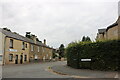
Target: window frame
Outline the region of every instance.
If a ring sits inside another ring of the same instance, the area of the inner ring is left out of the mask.
[[[34,48],[32,44],[31,47],[31,51],[34,51]]]
[[[25,50],[25,42],[22,42],[22,50]]]
[[[4,56],[0,55],[0,61],[3,61],[3,57]]]
[[[13,54],[9,54],[9,62],[12,62],[13,60]]]
[[[9,47],[12,48],[13,48],[13,39],[10,39],[10,42]]]
[[[40,47],[38,45],[38,52],[40,52]]]
[[[24,60],[26,63],[27,59],[27,55],[24,55]]]
[[[27,49],[27,42],[25,46]]]
[[[44,47],[42,47],[43,54],[45,52],[44,49]]]

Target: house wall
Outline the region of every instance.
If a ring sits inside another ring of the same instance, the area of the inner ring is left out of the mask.
[[[98,34],[97,37],[97,41],[101,41],[105,40],[104,35],[105,34]]]
[[[48,60],[52,58],[52,49],[46,47],[40,46],[34,44],[30,44],[30,61],[32,61],[36,60],[35,55],[37,56],[37,60],[46,60],[47,59]],[[34,47],[32,52],[31,47],[32,45]],[[40,48],[38,53],[38,46]]]
[[[25,46],[27,44],[27,48],[25,47],[25,50],[22,50],[22,45],[23,41],[17,40],[12,38],[6,37],[5,50],[5,54],[4,61],[5,59],[5,64],[15,64],[16,60],[16,55],[18,55],[18,64],[20,64],[21,56],[22,55],[23,56],[22,61],[24,63],[30,62],[29,61],[29,43],[27,42],[25,42]],[[9,54],[13,54],[13,61],[9,61]],[[10,46],[10,39],[13,39],[13,48],[8,47]],[[27,61],[23,61],[25,60],[25,55],[27,55]]]
[[[3,64],[3,60],[4,52],[4,46],[5,36],[1,31],[0,33],[0,65]]]
[[[118,22],[118,38],[120,41],[120,14],[117,22]],[[119,1],[119,3],[120,3],[120,2]]]
[[[44,48],[43,52],[43,56],[42,54],[43,58],[44,58],[48,60],[52,59],[52,49],[44,47],[43,50]]]
[[[29,55],[30,61],[36,60],[34,59],[41,60],[42,58],[42,47],[34,44],[30,44],[30,50],[29,49],[30,53],[30,57]],[[31,46],[33,46],[33,50],[31,49],[32,47]],[[39,50],[38,52],[38,48],[39,46]]]
[[[104,40],[107,40],[107,32],[105,32],[104,35]]]
[[[108,28],[107,35],[107,40],[117,40],[118,38],[118,26],[114,26],[116,27],[113,27],[109,29]]]

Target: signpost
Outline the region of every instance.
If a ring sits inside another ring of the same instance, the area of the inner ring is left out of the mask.
[[[91,69],[91,63],[92,59],[81,59],[81,63],[82,61],[84,64],[88,63],[86,64],[89,64],[89,68]],[[84,67],[85,67],[85,66],[84,65]],[[87,66],[87,68],[88,68],[88,67]],[[85,62],[85,63],[84,63],[84,62]]]
[[[87,61],[85,62],[90,61],[91,61],[91,59],[81,59],[81,61]]]

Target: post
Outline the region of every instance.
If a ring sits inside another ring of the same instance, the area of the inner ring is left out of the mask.
[[[79,61],[80,61],[79,58],[79,53],[76,54],[78,55],[77,59],[78,57],[77,62],[77,68],[80,68]]]

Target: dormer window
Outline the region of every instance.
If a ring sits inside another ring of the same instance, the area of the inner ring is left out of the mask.
[[[10,48],[13,48],[13,39],[10,39]]]

